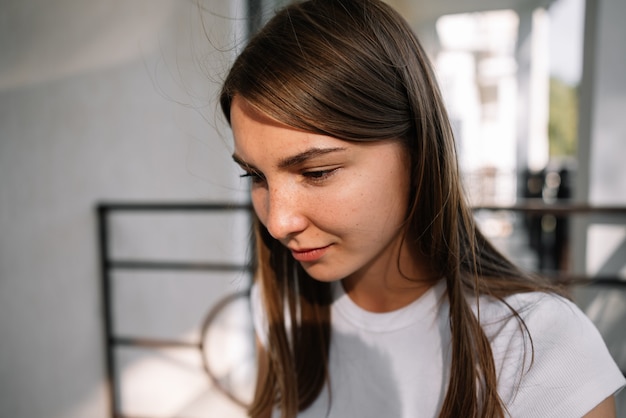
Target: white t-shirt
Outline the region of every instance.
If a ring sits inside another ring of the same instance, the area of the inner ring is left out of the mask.
[[[331,340],[329,361],[330,379],[330,404],[328,387],[324,388],[312,406],[298,415],[302,418],[370,418],[391,417],[396,418],[437,417],[445,396],[450,370],[450,335],[447,299],[445,295],[445,281],[441,280],[424,295],[404,308],[386,313],[374,313],[363,310],[352,301],[339,283],[334,285],[335,300],[332,306]],[[526,334],[521,332],[519,322],[503,304],[486,297],[480,298],[480,319],[491,344],[496,366],[499,392],[512,418],[534,417],[541,418],[580,417],[623,386],[625,381],[594,325],[573,303],[559,297],[542,293],[526,293],[512,296],[506,299],[520,314],[531,333],[534,355]],[[256,328],[262,343],[267,343],[265,319],[260,310],[260,298],[256,285],[251,296]]]

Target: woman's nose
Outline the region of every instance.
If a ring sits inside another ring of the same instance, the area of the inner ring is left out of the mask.
[[[304,215],[305,209],[302,205],[302,201],[296,193],[286,190],[274,189],[269,192],[266,207],[266,218],[265,225],[272,237],[279,240],[284,240],[306,229],[308,222],[308,218]]]

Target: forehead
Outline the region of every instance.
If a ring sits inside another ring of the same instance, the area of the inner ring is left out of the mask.
[[[240,96],[236,95],[231,102],[230,113],[231,124],[234,131],[241,126],[246,126],[250,124],[255,125],[261,124],[276,127],[287,127],[287,126],[270,117],[246,100]]]
[[[359,145],[328,136],[316,134],[296,129],[275,120],[260,111],[241,98],[235,96],[231,108],[231,123],[234,139],[235,156],[242,160],[250,162],[254,159],[262,157],[274,157],[283,158],[290,155],[304,152],[313,148],[340,148],[345,150]]]

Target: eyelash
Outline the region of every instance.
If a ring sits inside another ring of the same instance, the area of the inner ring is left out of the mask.
[[[317,183],[321,183],[327,179],[331,176],[336,172],[337,168],[333,168],[331,169],[321,170],[305,171],[300,174],[308,181],[313,184]],[[240,175],[240,178],[250,178],[253,184],[258,184],[263,182],[266,180],[262,174],[252,171],[248,171]]]
[[[256,184],[265,181],[264,177],[260,174],[252,171],[248,171],[240,175],[240,178],[250,178],[252,182],[252,183]]]

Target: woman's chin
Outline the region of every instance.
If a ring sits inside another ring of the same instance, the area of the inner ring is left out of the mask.
[[[302,267],[307,273],[310,277],[317,281],[328,283],[337,281],[341,280],[344,276],[339,276],[334,272],[324,271],[324,269],[316,268],[316,266],[307,266],[306,263],[301,263]]]

